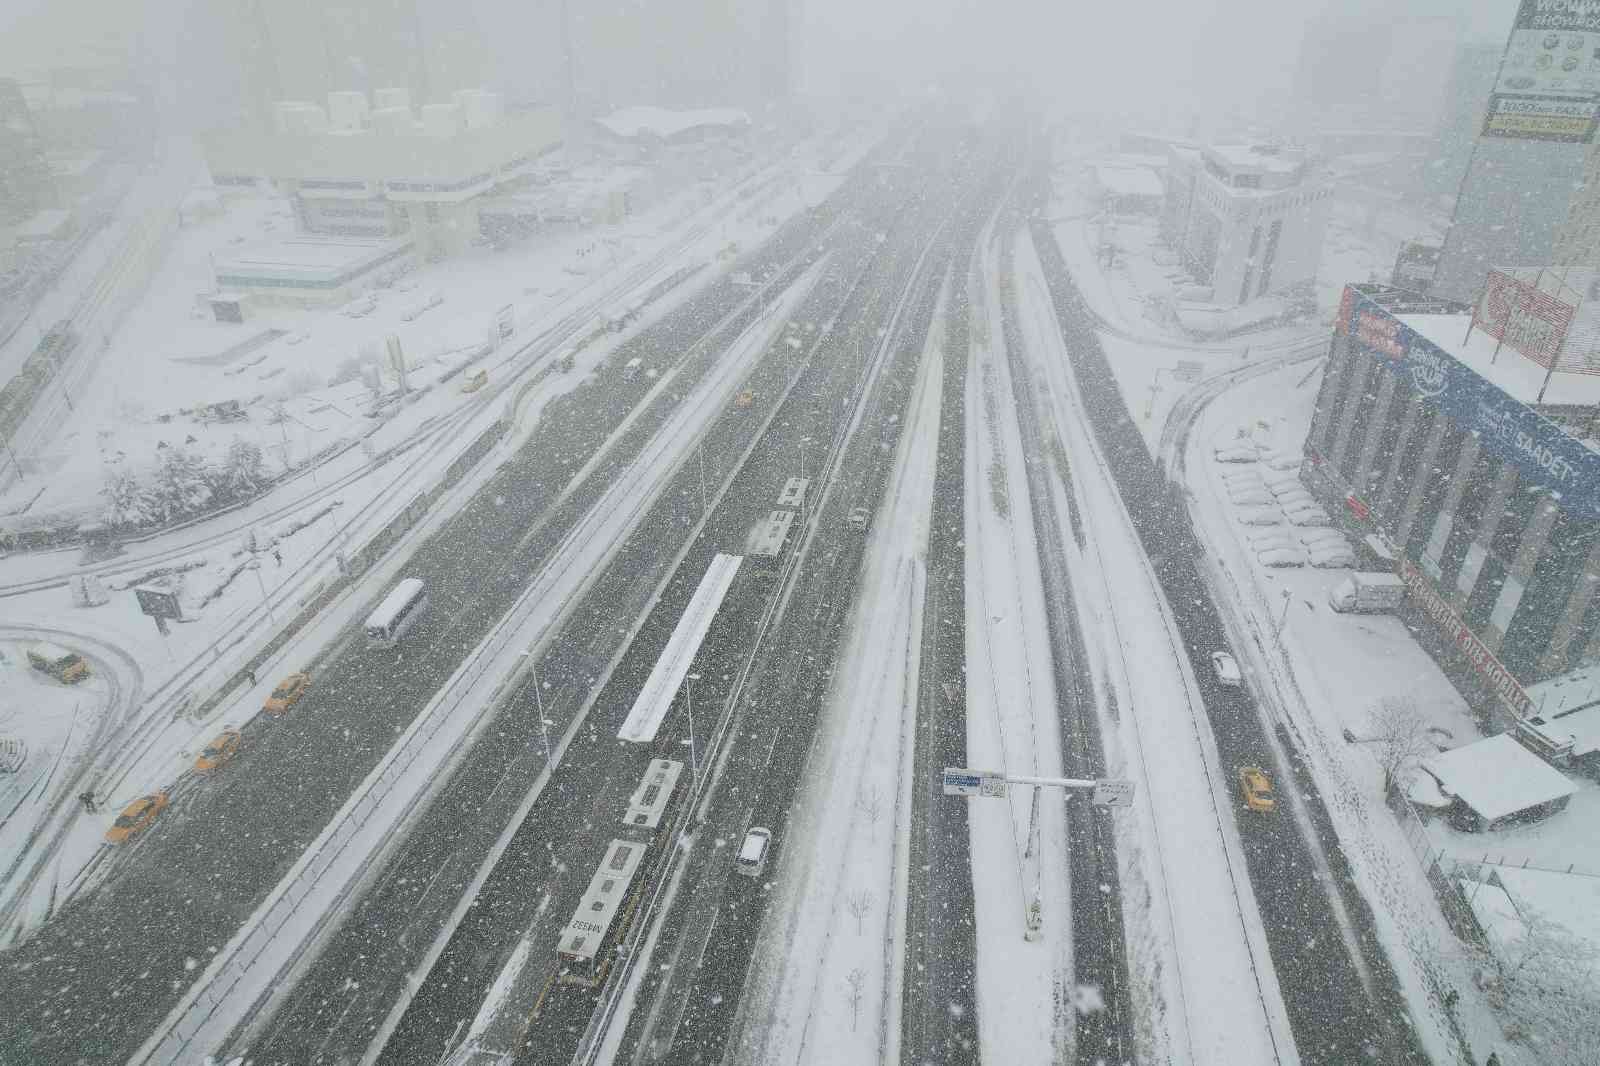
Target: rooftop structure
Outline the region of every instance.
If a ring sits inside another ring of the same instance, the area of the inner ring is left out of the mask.
[[[1534,818],[1561,810],[1578,788],[1566,777],[1505,733],[1448,750],[1424,761],[1421,767],[1466,809],[1462,817],[1472,828],[1488,829],[1516,818]]]
[[[215,282],[219,290],[248,294],[259,302],[301,305],[324,305],[342,303],[390,274],[404,271],[410,266],[414,243],[408,238],[380,239],[341,238],[309,235],[251,246],[214,261]]]

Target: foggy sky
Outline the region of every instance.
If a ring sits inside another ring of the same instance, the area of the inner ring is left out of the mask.
[[[1517,0],[1220,0],[1216,3],[1049,0],[794,0],[797,24],[794,36],[795,81],[804,89],[824,94],[881,86],[911,92],[955,74],[1003,75],[1022,80],[1053,107],[1124,114],[1169,115],[1179,122],[1196,110],[1246,113],[1289,88],[1308,21],[1328,11],[1461,15],[1466,39],[1504,41]],[[133,50],[148,67],[165,71],[177,98],[225,97],[236,77],[213,44],[220,5],[201,0],[5,0],[0,37],[0,76]],[[492,86],[533,63],[547,69],[554,61],[551,43],[504,30],[528,20],[527,12],[557,0],[418,0],[419,6],[457,12],[451,32],[465,43],[483,44],[483,80]],[[570,0],[598,14],[613,6],[609,0]],[[727,7],[764,6],[769,0],[716,0]],[[667,40],[658,45],[666,55],[691,49]]]

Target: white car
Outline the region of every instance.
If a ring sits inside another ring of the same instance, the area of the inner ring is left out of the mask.
[[[770,829],[762,827],[752,827],[748,831],[736,856],[735,867],[740,874],[751,877],[758,877],[765,870],[772,836]]]
[[[1216,461],[1222,463],[1254,463],[1258,461],[1259,456],[1256,449],[1247,447],[1228,447],[1214,449],[1214,456]]]
[[[1233,484],[1243,482],[1255,485],[1263,484],[1264,480],[1260,471],[1249,467],[1226,469],[1219,472],[1218,476],[1227,484]]]
[[[1264,487],[1250,487],[1241,486],[1228,488],[1228,498],[1235,506],[1266,506],[1273,502],[1272,498]]]
[[[1310,563],[1313,567],[1329,569],[1340,568],[1352,568],[1357,564],[1354,554],[1348,547],[1326,546],[1317,546],[1310,551]]]
[[[1314,505],[1306,508],[1286,510],[1287,516],[1291,524],[1302,527],[1326,527],[1332,525],[1331,517],[1320,507]]]
[[[1296,548],[1298,544],[1288,531],[1280,527],[1270,527],[1265,529],[1249,531],[1246,535],[1246,539],[1252,548],[1259,550],[1272,547]]]
[[[1246,507],[1238,511],[1237,516],[1240,523],[1247,526],[1264,527],[1281,526],[1283,522],[1282,512],[1278,508],[1267,506],[1261,507]]]
[[[1287,453],[1279,452],[1268,455],[1264,460],[1264,464],[1270,469],[1276,471],[1298,471],[1303,463],[1301,457]]]
[[[1264,566],[1272,568],[1294,568],[1303,566],[1307,558],[1306,554],[1301,548],[1271,547],[1257,551],[1257,559]]]
[[[1325,527],[1309,527],[1296,530],[1295,535],[1297,540],[1309,550],[1332,547],[1349,551],[1349,545],[1345,535],[1337,530]]]
[[[1211,654],[1210,659],[1217,682],[1224,687],[1237,688],[1243,688],[1242,674],[1236,660],[1227,651],[1216,651]]]

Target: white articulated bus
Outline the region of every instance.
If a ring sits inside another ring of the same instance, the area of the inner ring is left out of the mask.
[[[369,645],[373,647],[392,648],[420,617],[429,605],[424,583],[420,579],[408,578],[400,582],[368,617],[365,624]]]

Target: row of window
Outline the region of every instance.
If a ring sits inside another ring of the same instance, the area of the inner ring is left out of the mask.
[[[1558,507],[1546,486],[1529,480],[1475,436],[1415,393],[1407,381],[1342,339],[1334,347],[1323,383],[1312,433],[1312,447],[1335,464],[1333,474],[1372,507],[1375,520],[1430,577],[1445,596],[1466,592],[1462,621],[1481,635],[1491,623],[1505,627],[1499,658],[1517,676],[1527,682],[1542,673],[1542,661],[1575,590],[1586,589],[1585,567],[1600,525],[1558,510],[1524,587],[1513,574],[1517,556],[1530,536],[1537,536],[1535,520],[1546,507]],[[1600,595],[1591,599],[1565,654],[1573,662],[1600,633]],[[1348,434],[1339,432],[1359,374],[1360,386]],[[1414,492],[1418,496],[1412,522],[1402,525]],[[1387,391],[1391,397],[1379,420],[1380,399]],[[1346,440],[1342,454],[1332,454],[1340,438]]]

